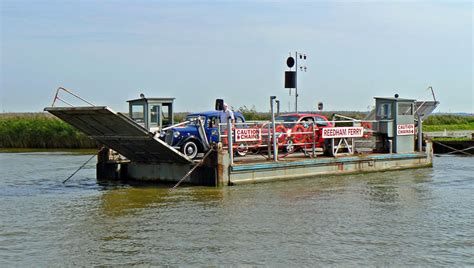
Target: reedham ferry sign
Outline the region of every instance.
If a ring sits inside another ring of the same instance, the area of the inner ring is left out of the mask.
[[[333,127],[331,128],[323,128],[322,130],[322,134],[323,138],[349,138],[362,137],[363,135],[363,127]]]

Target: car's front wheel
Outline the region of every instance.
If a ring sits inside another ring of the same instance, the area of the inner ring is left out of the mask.
[[[183,153],[185,155],[192,159],[196,158],[196,157],[198,153],[198,148],[197,144],[193,141],[188,141],[182,146],[181,150]]]

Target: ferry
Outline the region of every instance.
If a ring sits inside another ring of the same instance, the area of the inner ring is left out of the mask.
[[[395,97],[374,97],[375,109],[363,120],[334,115],[330,120],[316,113],[282,115],[273,109],[276,97],[270,96],[271,121],[246,121],[240,113],[235,122],[222,122],[222,100],[218,100],[214,111],[190,114],[185,121],[174,124],[174,98],[147,98],[143,95],[137,99],[129,100],[129,113],[119,113],[106,106],[96,106],[62,87],[57,90],[52,106],[44,109],[80,130],[103,146],[97,155],[97,180],[141,181],[213,186],[225,186],[281,180],[288,180],[337,174],[347,174],[416,168],[431,167],[433,154],[432,143],[423,139],[422,126],[423,118],[430,114],[440,102],[434,101],[421,101]],[[70,93],[86,102],[86,106],[56,106],[56,101],[61,99],[60,92]]]

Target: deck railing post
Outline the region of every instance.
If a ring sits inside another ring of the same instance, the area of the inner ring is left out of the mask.
[[[316,143],[316,128],[315,130],[316,125],[315,122],[312,122],[313,137],[312,150],[312,154],[313,158],[316,157],[315,151]]]
[[[423,151],[422,148],[423,135],[422,134],[422,116],[419,114],[417,114],[418,118],[418,151],[421,152]]]
[[[276,96],[271,96],[270,99],[271,113],[272,125],[272,129],[273,147],[273,159],[274,161],[278,161],[278,154],[277,139],[276,134],[275,119],[274,108],[273,103],[276,98]]]
[[[229,157],[230,165],[233,165],[233,134],[231,121],[229,118],[227,121],[227,125],[228,147]]]
[[[267,126],[267,136],[268,140],[267,142],[268,150],[267,148],[268,159],[272,158],[271,157],[271,148],[272,144],[271,137],[271,126],[269,123]]]

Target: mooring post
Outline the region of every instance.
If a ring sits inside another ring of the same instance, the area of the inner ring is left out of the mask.
[[[421,152],[423,151],[422,148],[423,135],[422,134],[422,116],[420,114],[416,114],[418,115],[418,151]]]
[[[271,157],[271,148],[272,144],[271,137],[271,126],[272,125],[268,124],[267,129],[268,130],[267,133],[268,138],[267,147],[268,145],[267,151],[268,159],[272,158]]]
[[[233,165],[233,134],[231,121],[229,118],[227,121],[227,125],[228,147],[229,155],[230,165]]]
[[[314,121],[312,123],[313,127],[312,125],[313,132],[313,136],[312,151],[312,156],[313,158],[316,157],[315,151],[316,139],[316,128],[315,130],[316,125]]]
[[[275,122],[274,107],[273,103],[276,98],[276,96],[271,96],[270,99],[271,112],[272,126],[273,147],[273,159],[274,161],[278,161],[278,151],[277,142],[276,131]]]

